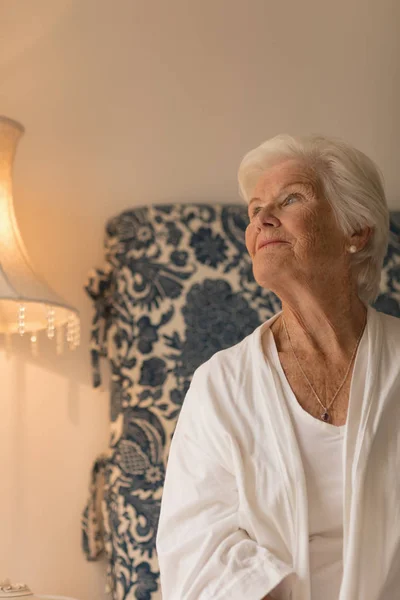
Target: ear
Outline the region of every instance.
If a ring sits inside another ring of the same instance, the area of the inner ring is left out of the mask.
[[[351,236],[350,241],[350,245],[355,245],[359,251],[363,249],[367,244],[372,234],[372,228],[366,226],[365,228],[356,232]]]

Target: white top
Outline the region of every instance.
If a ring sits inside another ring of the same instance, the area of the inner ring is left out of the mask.
[[[311,589],[309,542],[309,504],[305,470],[300,449],[284,397],[284,381],[270,362],[264,359],[261,342],[262,332],[270,325],[270,319],[236,346],[218,353],[196,370],[180,414],[170,450],[157,536],[157,545],[163,600],[260,600],[287,577],[292,600],[312,600]],[[339,600],[398,600],[400,584],[400,478],[394,475],[400,471],[400,321],[368,307],[367,324],[357,352],[351,384],[347,422],[344,433],[343,472],[343,576]]]
[[[310,559],[311,599],[338,600],[343,571],[342,555],[343,549],[343,457],[345,426],[335,426],[313,417],[303,409],[297,400],[289,384],[282,368],[272,332],[267,330],[266,359],[275,369],[282,382],[283,396],[290,413],[301,455],[308,494],[309,542]],[[286,600],[290,598],[290,586],[285,579],[270,595],[277,600]]]

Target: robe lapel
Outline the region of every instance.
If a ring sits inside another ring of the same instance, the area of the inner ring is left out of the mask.
[[[310,587],[308,505],[305,475],[299,447],[286,403],[282,401],[283,391],[279,377],[274,368],[264,362],[262,357],[261,336],[267,323],[259,329],[259,334],[256,338],[257,351],[255,355],[262,358],[262,365],[257,365],[260,373],[268,372],[264,385],[270,386],[272,381],[275,389],[271,390],[277,401],[269,404],[266,417],[270,422],[270,428],[274,435],[274,442],[279,460],[282,476],[285,482],[287,502],[286,509],[287,517],[290,523],[291,539],[288,544],[293,550],[293,564],[297,577],[296,584],[293,590],[291,600],[310,600],[311,591]],[[267,322],[271,325],[279,313]]]
[[[382,352],[382,326],[379,313],[369,305],[367,326],[360,344],[354,367],[350,393],[343,459],[344,486],[343,545],[343,578],[340,596],[340,600],[361,600],[360,592],[361,570],[360,558],[362,554],[360,546],[364,504],[363,499],[366,466],[371,449],[376,425],[376,413],[379,401],[378,396],[375,392],[380,367]]]

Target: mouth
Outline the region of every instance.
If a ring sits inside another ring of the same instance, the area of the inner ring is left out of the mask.
[[[262,242],[259,246],[257,250],[259,250],[267,246],[271,246],[279,244],[283,244],[288,243],[283,241],[277,240],[273,241],[267,242]]]

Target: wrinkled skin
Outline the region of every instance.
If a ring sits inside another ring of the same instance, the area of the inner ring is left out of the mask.
[[[339,228],[329,203],[318,191],[312,176],[300,162],[287,160],[270,167],[258,180],[249,203],[249,224],[246,231],[246,247],[252,259],[254,276],[258,284],[275,292],[281,299],[284,316],[296,354],[304,360],[315,360],[314,365],[329,363],[339,368],[347,364],[364,323],[366,310],[357,293],[355,279],[350,267],[349,245],[355,245],[359,251],[367,243],[371,230],[367,228],[346,238]],[[277,319],[272,328],[279,350],[284,351],[288,348],[282,325],[282,319]],[[286,243],[270,245],[257,249],[261,241],[266,239],[283,239]]]

